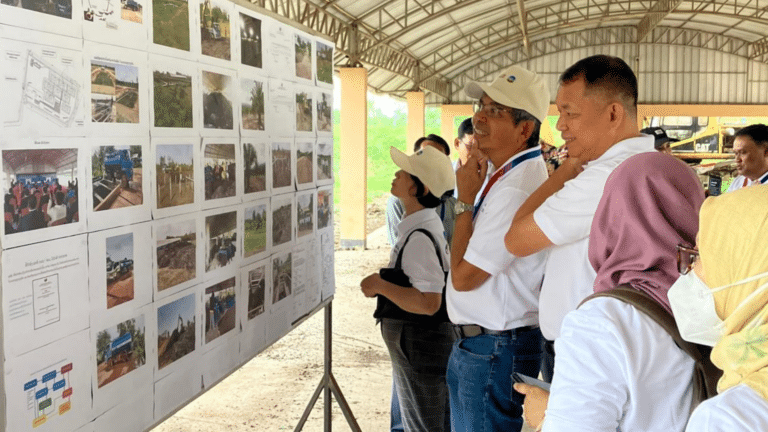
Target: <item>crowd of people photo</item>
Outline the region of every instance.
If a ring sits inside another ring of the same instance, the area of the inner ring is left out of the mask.
[[[386,212],[391,248],[389,265],[361,280],[362,294],[377,299],[375,314],[392,363],[391,431],[468,432],[532,430],[549,432],[614,431],[768,431],[768,246],[768,125],[749,124],[733,132],[733,155],[737,174],[724,194],[711,197],[693,168],[670,152],[670,140],[661,128],[640,129],[637,112],[638,82],[633,70],[619,57],[596,55],[579,60],[560,75],[553,101],[559,113],[556,128],[565,143],[558,148],[539,140],[550,104],[550,91],[541,75],[518,66],[509,67],[489,82],[468,82],[463,90],[474,102],[474,115],[462,122],[452,146],[435,134],[417,140],[410,155],[391,148],[391,157],[397,168]],[[459,154],[454,164],[449,157],[452,150]]]
[[[47,179],[25,180],[11,180],[9,191],[4,197],[4,203],[5,235],[23,232],[75,222],[79,221],[77,181],[68,181],[66,186],[62,186],[56,178]]]

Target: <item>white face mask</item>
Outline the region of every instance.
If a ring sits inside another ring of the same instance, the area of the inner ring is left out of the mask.
[[[711,289],[696,275],[694,271],[690,271],[685,275],[681,275],[668,291],[668,296],[671,308],[681,336],[685,341],[710,346],[714,346],[722,336],[725,325],[716,312],[713,293],[735,286],[741,285],[768,276],[768,272],[762,273],[731,284]],[[750,301],[768,287],[768,283],[760,286],[737,306],[734,312]]]

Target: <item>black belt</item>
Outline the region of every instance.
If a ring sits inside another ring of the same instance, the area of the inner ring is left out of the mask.
[[[532,325],[524,326],[509,330],[504,330],[500,331],[487,329],[481,326],[472,324],[468,325],[453,325],[454,332],[457,338],[466,338],[478,336],[484,334],[500,336],[515,336],[538,328],[538,326]]]

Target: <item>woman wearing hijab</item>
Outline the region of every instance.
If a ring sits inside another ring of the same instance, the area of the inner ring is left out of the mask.
[[[557,360],[549,400],[545,391],[531,386],[516,384],[514,389],[526,395],[525,414],[528,423],[545,431],[683,431],[691,408],[691,393],[694,362],[652,318],[629,304],[615,298],[599,297],[586,302],[566,316],[556,343]],[[630,158],[616,168],[608,179],[591,227],[588,257],[597,274],[594,286],[594,292],[611,290],[619,285],[626,284],[645,293],[671,313],[666,292],[679,276],[676,255],[677,244],[693,247],[698,228],[698,212],[704,197],[703,188],[692,170],[679,159],[660,153],[644,153]]]
[[[689,300],[686,305],[673,304],[675,311],[681,310],[680,318],[676,315],[683,339],[688,339],[692,336],[701,341],[714,343],[711,358],[714,364],[724,372],[718,384],[718,395],[702,403],[693,413],[686,431],[768,432],[768,246],[768,185],[744,189],[707,200],[701,209],[700,220],[701,227],[698,242],[700,258],[687,276],[692,280],[699,279],[703,283],[699,286],[707,295],[712,292],[714,310],[711,303],[705,308],[696,307]],[[684,310],[693,310],[695,320],[687,320]],[[695,330],[692,323],[709,323]]]

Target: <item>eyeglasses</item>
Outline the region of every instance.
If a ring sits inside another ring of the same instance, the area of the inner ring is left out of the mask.
[[[699,255],[699,251],[695,248],[691,248],[681,245],[677,245],[677,262],[678,270],[681,275],[686,275],[692,268],[695,262]]]
[[[483,112],[490,118],[502,118],[502,112],[506,112],[513,116],[514,112],[511,108],[505,108],[499,105],[493,104],[484,105],[482,101],[478,100],[473,103],[473,112],[476,114]]]

